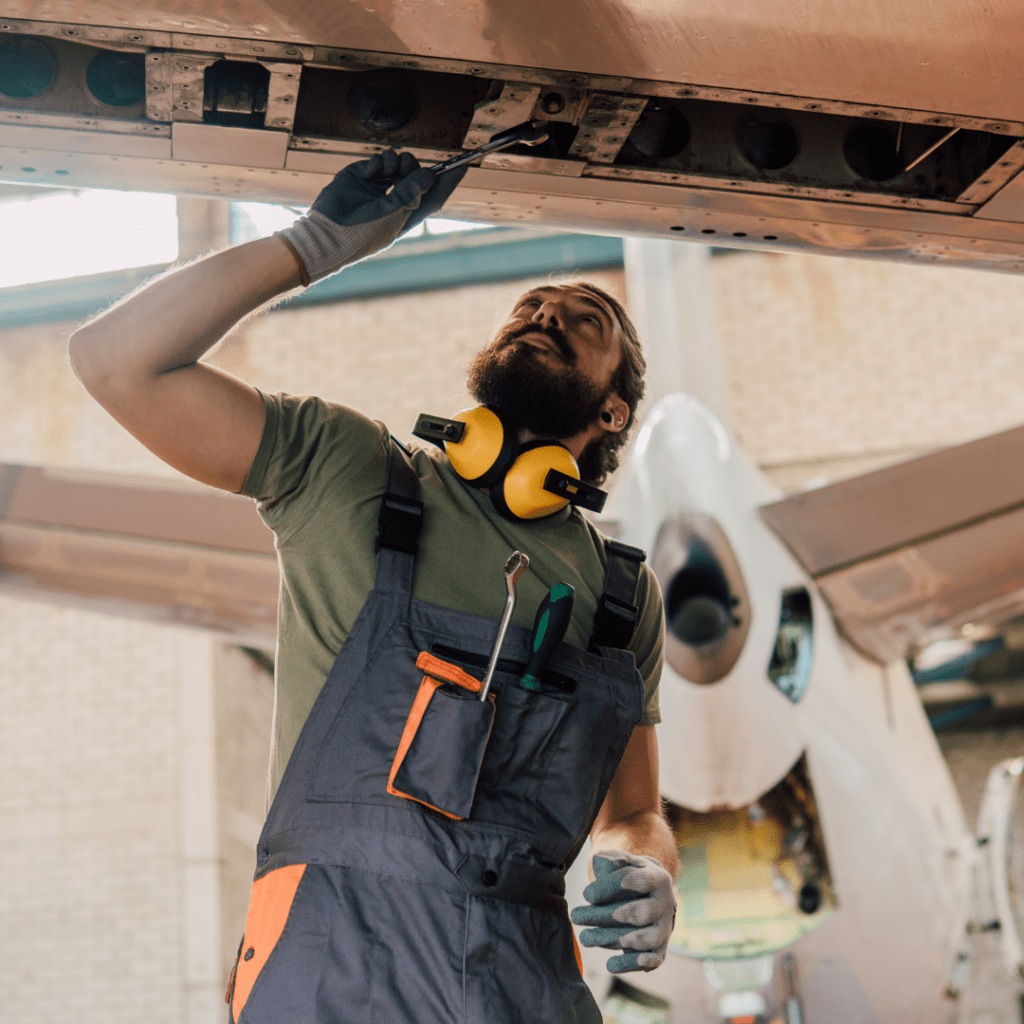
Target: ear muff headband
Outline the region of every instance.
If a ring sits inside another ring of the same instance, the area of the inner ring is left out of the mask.
[[[466,428],[460,441],[456,443],[449,441],[445,442],[445,450],[455,472],[472,486],[489,487],[500,479],[511,464],[516,453],[515,433],[494,410],[481,406],[460,412],[452,419],[466,424]]]
[[[555,469],[575,479],[579,480],[579,470],[574,458],[567,448],[555,442],[538,440],[523,445],[518,456],[503,478],[491,486],[490,493],[493,504],[502,514],[514,519],[534,519],[553,514],[569,504],[568,499],[552,493],[543,487],[549,470]]]

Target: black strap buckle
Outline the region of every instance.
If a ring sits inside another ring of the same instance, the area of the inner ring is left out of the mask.
[[[600,597],[594,619],[594,644],[607,647],[626,648],[632,638],[639,610],[635,605],[625,603],[606,593]]]
[[[589,646],[590,653],[598,653],[598,647],[626,649],[634,633],[639,610],[635,603],[642,562],[646,561],[646,552],[639,548],[628,545],[610,538],[605,538],[606,549],[609,557],[603,592],[599,600],[594,619],[593,633]]]
[[[418,539],[422,524],[423,503],[416,499],[411,499],[388,493],[383,497],[378,518],[378,531],[376,540],[375,551],[379,552],[382,547],[405,552],[415,555],[418,549]]]

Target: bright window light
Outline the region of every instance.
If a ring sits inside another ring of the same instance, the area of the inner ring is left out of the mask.
[[[177,259],[178,245],[175,196],[149,193],[91,190],[81,192],[46,190],[29,198],[0,201],[0,236],[10,242],[0,250],[0,288],[88,275],[132,267],[170,263]]]
[[[232,243],[237,244],[265,237],[292,224],[296,218],[306,213],[308,209],[304,208],[249,202],[237,202],[232,204]],[[428,219],[407,234],[407,238],[421,237],[425,235],[440,235],[492,227],[493,225],[461,221],[437,217]]]

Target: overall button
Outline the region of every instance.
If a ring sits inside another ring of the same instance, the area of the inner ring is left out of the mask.
[[[485,886],[492,887],[498,882],[498,876],[495,871],[488,869],[483,872],[481,876],[481,881]]]
[[[251,960],[255,953],[255,948],[251,946],[245,951],[243,959],[247,961]]]

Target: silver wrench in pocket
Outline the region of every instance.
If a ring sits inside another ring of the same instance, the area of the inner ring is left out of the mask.
[[[492,680],[499,658],[504,639],[516,604],[516,585],[529,566],[529,557],[518,551],[514,551],[505,563],[504,572],[508,595],[495,643],[480,693],[480,701],[486,700]]]

